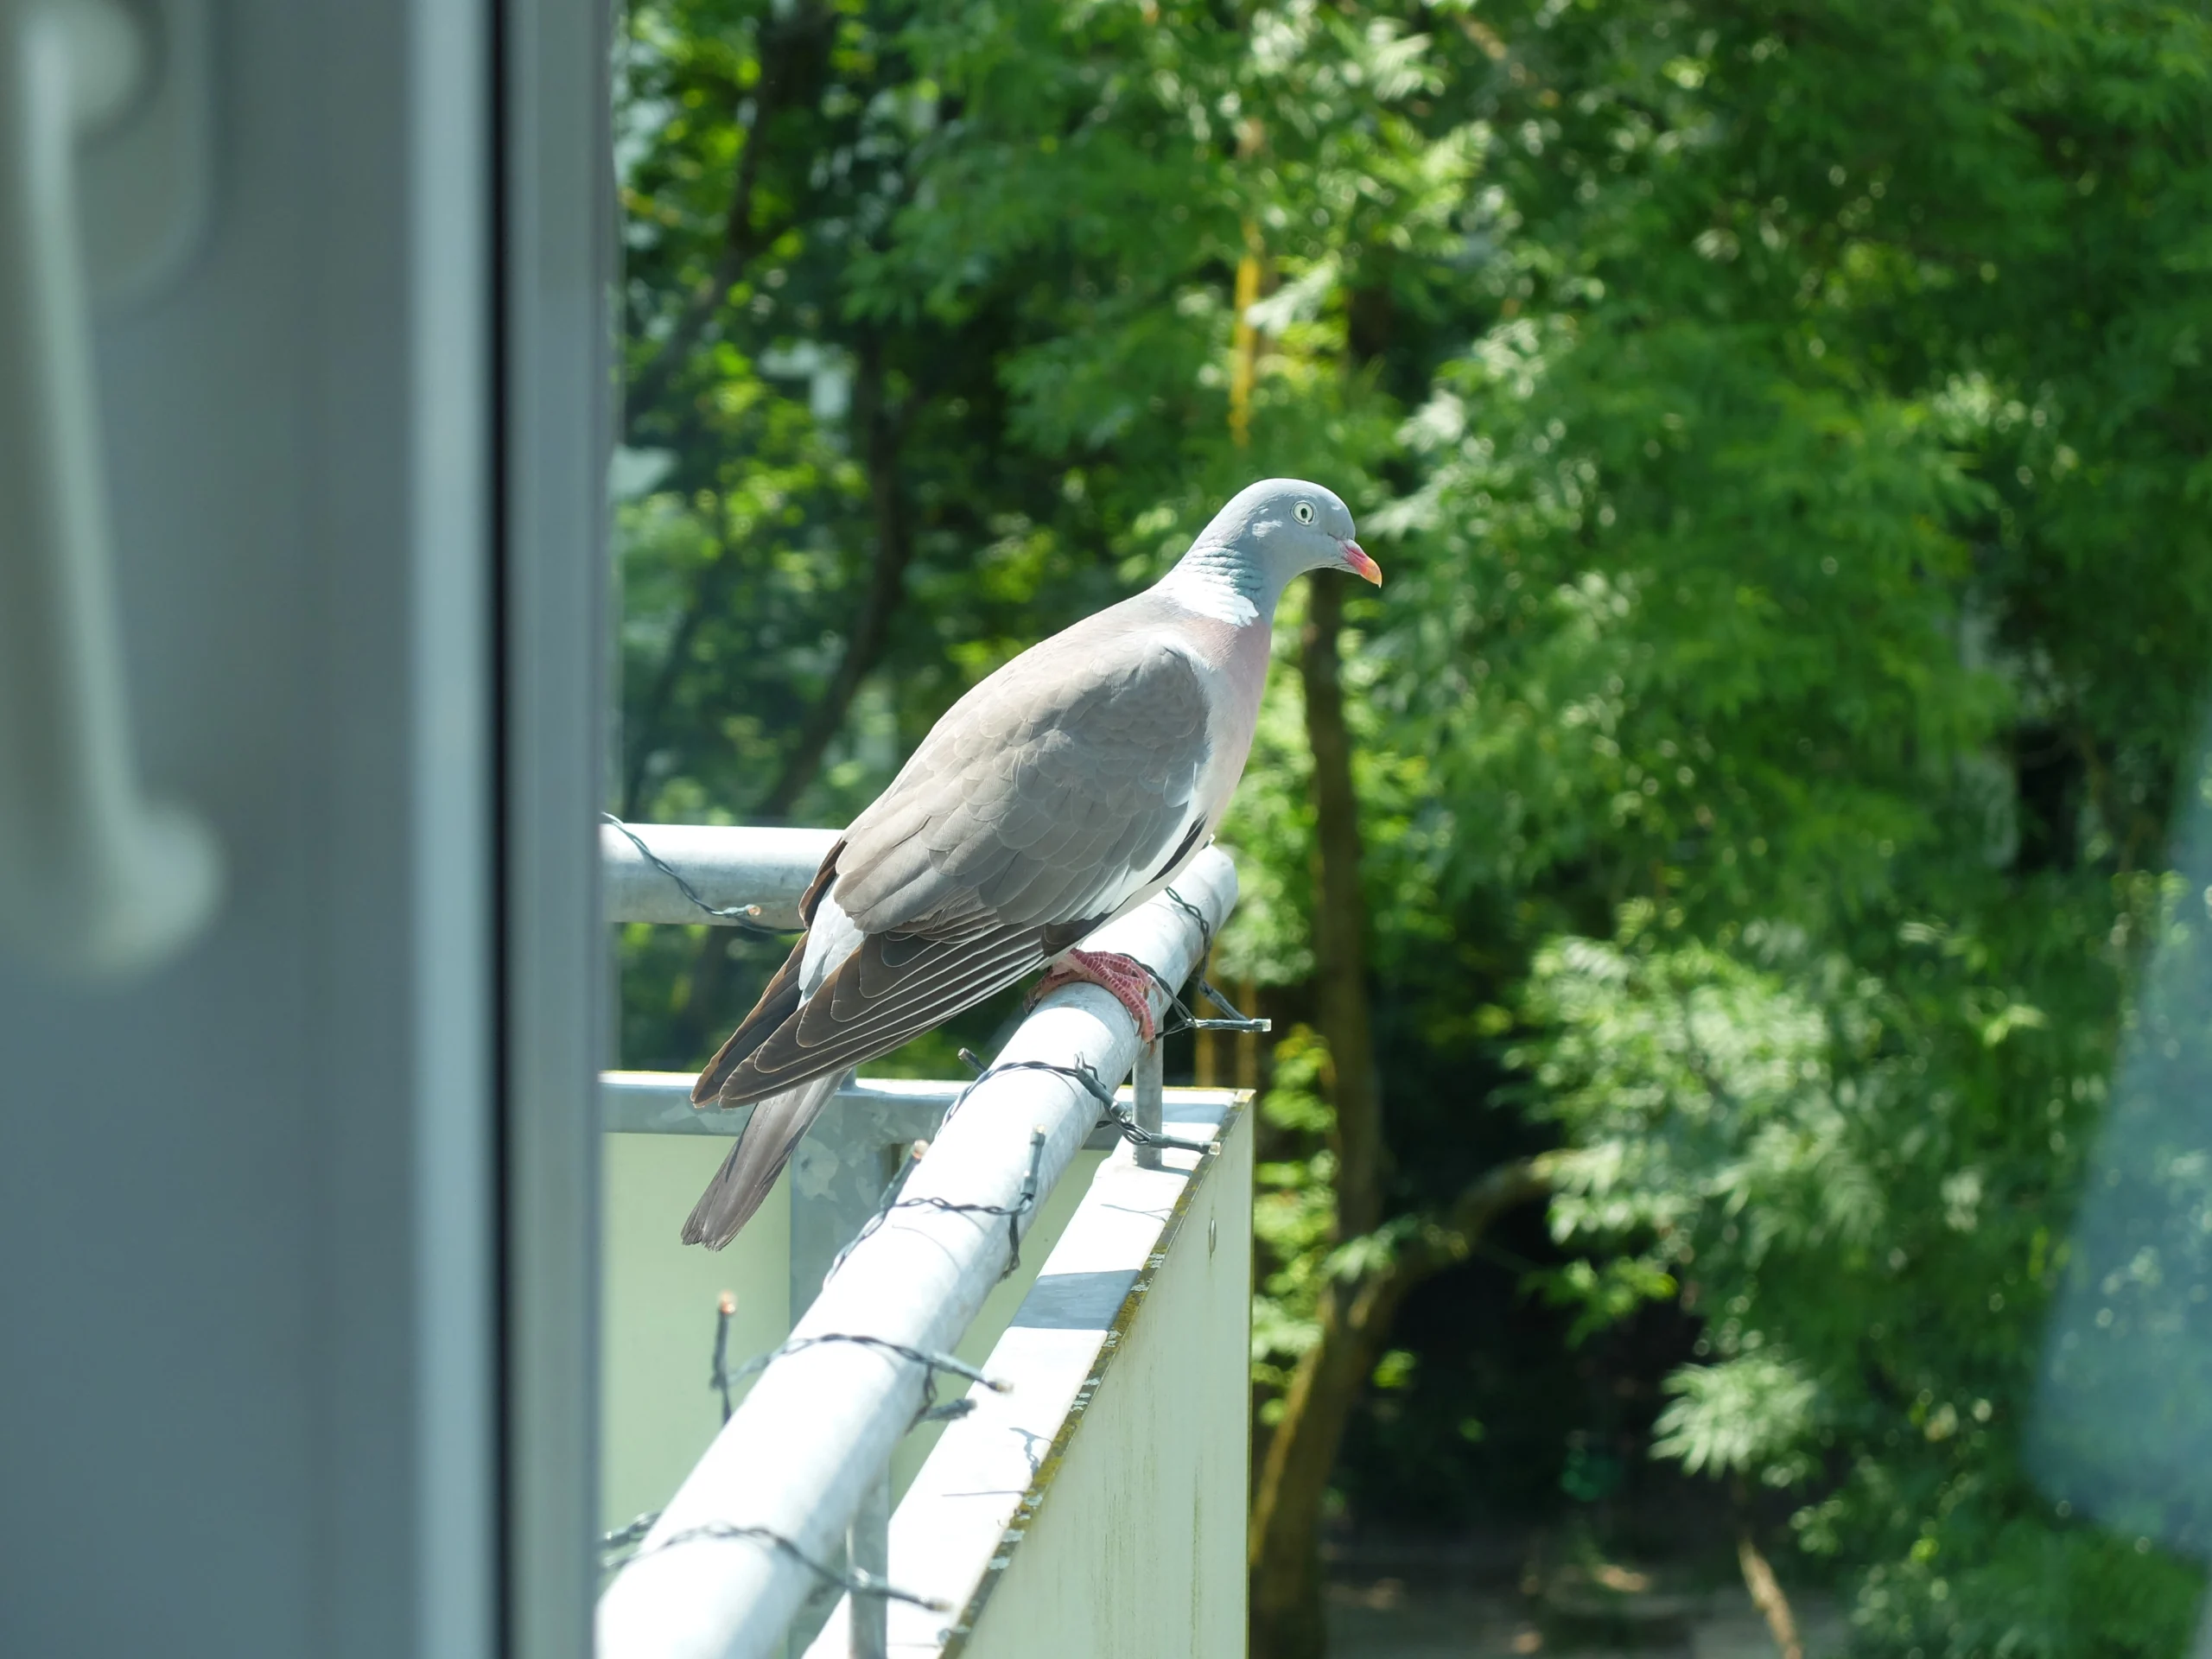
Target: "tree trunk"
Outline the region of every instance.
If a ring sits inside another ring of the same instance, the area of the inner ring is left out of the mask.
[[[1738,1548],[1739,1565],[1749,1594],[1766,1621],[1781,1659],[1802,1659],[1803,1650],[1792,1610],[1767,1560],[1758,1548],[1747,1520],[1739,1532]]]
[[[1250,1519],[1250,1659],[1319,1659],[1326,1650],[1324,1578],[1319,1553],[1319,1531],[1327,1485],[1349,1417],[1378,1355],[1378,1344],[1403,1294],[1396,1272],[1386,1269],[1356,1281],[1332,1281],[1323,1291],[1319,1308],[1320,1335],[1294,1371],[1281,1417],[1268,1443]]]
[[[642,810],[650,768],[658,747],[668,709],[686,667],[693,642],[709,612],[731,584],[730,569],[739,556],[726,547],[721,556],[698,571],[680,620],[653,680],[639,707],[637,719],[624,730],[625,771],[620,816],[626,820],[637,818]]]
[[[1460,1194],[1448,1218],[1418,1226],[1384,1262],[1352,1279],[1331,1279],[1319,1297],[1318,1338],[1294,1370],[1281,1417],[1265,1448],[1249,1535],[1251,1659],[1319,1659],[1327,1647],[1319,1531],[1328,1483],[1349,1418],[1407,1294],[1434,1271],[1465,1256],[1475,1238],[1503,1209],[1546,1189],[1548,1164],[1526,1160],[1491,1171]],[[1384,1220],[1382,1111],[1366,976],[1367,913],[1361,879],[1361,843],[1338,648],[1344,594],[1341,584],[1324,578],[1313,582],[1300,660],[1315,809],[1314,927],[1317,1020],[1331,1053],[1338,1202],[1335,1236],[1340,1241],[1373,1232]]]
[[[919,394],[894,410],[887,404],[880,345],[871,339],[858,353],[854,407],[864,429],[865,456],[871,492],[874,552],[868,580],[847,633],[845,648],[831,681],[808,714],[774,785],[753,810],[755,818],[772,822],[784,818],[817,774],[829,747],[842,728],[861,685],[880,660],[889,641],[890,622],[899,608],[914,545],[899,483],[901,446]]]
[[[1362,847],[1351,763],[1351,741],[1344,715],[1338,643],[1344,594],[1342,582],[1323,575],[1312,580],[1300,662],[1316,819],[1313,861],[1315,982],[1318,1023],[1332,1058],[1338,1195],[1337,1237],[1348,1239],[1373,1230],[1382,1220],[1383,1147],[1380,1088],[1374,1055],[1365,959],[1368,919],[1361,876]]]
[[[1757,1544],[1756,1511],[1745,1479],[1738,1474],[1731,1482],[1731,1497],[1738,1523],[1738,1551],[1739,1567],[1748,1594],[1767,1624],[1780,1659],[1803,1659],[1803,1646],[1791,1606],[1768,1560]]]
[[[623,426],[626,434],[634,435],[640,419],[652,412],[681,372],[752,258],[782,230],[763,231],[755,226],[755,197],[769,125],[801,84],[818,79],[835,37],[836,15],[827,9],[808,7],[764,28],[760,47],[758,80],[747,94],[754,111],[741,146],[720,247],[708,275],[693,289],[659,349],[639,369],[626,394]]]
[[[1498,1166],[1461,1192],[1446,1218],[1414,1228],[1388,1260],[1356,1278],[1332,1280],[1324,1288],[1319,1310],[1320,1333],[1294,1373],[1281,1420],[1268,1444],[1255,1496],[1249,1538],[1251,1659],[1319,1659],[1327,1643],[1319,1533],[1328,1482],[1348,1420],[1407,1294],[1433,1274],[1465,1259],[1497,1216],[1549,1190],[1553,1160],[1541,1157]]]

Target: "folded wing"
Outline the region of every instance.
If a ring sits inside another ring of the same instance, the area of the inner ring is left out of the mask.
[[[859,934],[857,948],[809,987],[804,940],[702,1082],[724,1105],[758,1099],[886,1052],[1032,973],[1119,909],[1194,842],[1197,784],[1206,758],[1207,702],[1205,684],[1189,658],[1156,637],[1122,632],[1086,642],[1081,627],[1019,658],[969,695],[941,720],[889,790],[855,821],[817,879],[816,905],[826,897]],[[1043,656],[1050,646],[1093,645],[1072,673]]]

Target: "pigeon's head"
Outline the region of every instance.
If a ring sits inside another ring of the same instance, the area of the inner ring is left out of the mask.
[[[1357,543],[1351,511],[1334,493],[1316,484],[1294,479],[1269,479],[1249,486],[1224,507],[1194,543],[1194,549],[1218,548],[1231,550],[1251,563],[1273,590],[1278,593],[1293,577],[1309,569],[1346,570],[1379,586],[1381,569]]]

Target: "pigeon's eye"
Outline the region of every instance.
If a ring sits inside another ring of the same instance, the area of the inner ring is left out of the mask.
[[[1314,518],[1314,511],[1310,503],[1300,502],[1294,507],[1294,515],[1300,524],[1312,524]]]

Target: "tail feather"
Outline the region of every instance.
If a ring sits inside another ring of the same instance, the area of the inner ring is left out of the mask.
[[[683,1226],[682,1242],[718,1250],[727,1246],[757,1211],[795,1150],[842,1078],[841,1072],[815,1077],[795,1088],[759,1101],[727,1158]]]

